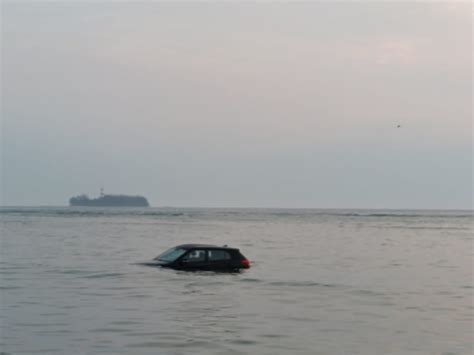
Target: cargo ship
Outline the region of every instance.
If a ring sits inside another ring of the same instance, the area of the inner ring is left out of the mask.
[[[90,198],[85,194],[77,196],[70,198],[69,202],[70,206],[79,206],[102,207],[149,207],[149,204],[146,198],[142,196],[138,196],[106,194],[103,193],[103,189],[101,189],[100,197],[96,198]]]

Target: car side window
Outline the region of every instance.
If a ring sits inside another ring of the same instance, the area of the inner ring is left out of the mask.
[[[222,250],[209,250],[208,253],[208,257],[210,261],[217,261],[230,260],[231,258],[230,254],[226,251]]]
[[[193,250],[186,255],[184,256],[183,261],[190,262],[200,262],[205,261],[205,250]]]

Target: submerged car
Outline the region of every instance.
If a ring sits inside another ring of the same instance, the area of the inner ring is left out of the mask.
[[[152,261],[144,264],[150,266],[158,266],[182,270],[187,270],[192,271],[196,270],[215,271],[236,271],[242,269],[247,269],[251,266],[249,260],[241,253],[239,249],[226,246],[222,246],[199,244],[184,244],[172,248],[159,255]]]

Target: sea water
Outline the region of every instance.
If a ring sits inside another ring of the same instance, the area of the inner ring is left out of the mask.
[[[0,213],[1,232],[0,271],[0,354],[376,354],[473,354],[473,217],[471,211],[341,210],[191,209],[154,208],[141,209],[64,208],[1,208]],[[168,248],[182,243],[208,243],[238,247],[253,264],[250,269],[238,274],[192,273],[141,266],[140,262],[149,260]]]

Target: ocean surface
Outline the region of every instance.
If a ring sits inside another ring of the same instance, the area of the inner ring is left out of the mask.
[[[473,216],[471,211],[223,209],[180,209],[166,208],[128,209],[48,207],[28,208],[0,208],[0,354],[348,354],[473,354]],[[189,273],[138,265],[172,246],[193,242],[237,246],[252,263],[250,270],[237,274]]]

